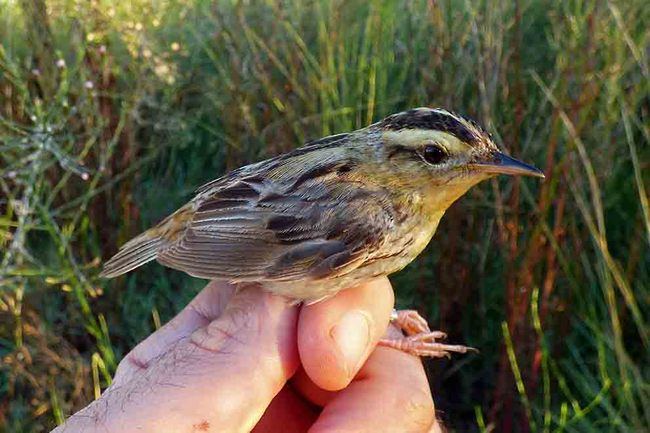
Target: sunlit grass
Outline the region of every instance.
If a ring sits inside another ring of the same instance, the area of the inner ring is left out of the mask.
[[[0,0],[0,357],[0,419],[5,431],[44,431],[101,393],[109,383],[122,354],[180,309],[203,283],[155,264],[114,282],[98,279],[100,264],[122,243],[184,202],[196,186],[240,165],[290,149],[307,140],[360,127],[398,110],[421,105],[450,107],[482,121],[508,151],[545,169],[545,183],[504,178],[478,187],[449,211],[427,252],[394,279],[400,304],[417,307],[456,341],[480,348],[481,355],[427,363],[437,404],[452,431],[641,432],[650,424],[650,361],[648,321],[650,306],[650,207],[648,203],[650,152],[648,55],[650,11],[642,1],[492,2],[371,1],[253,2],[246,5],[229,1],[93,2]]]

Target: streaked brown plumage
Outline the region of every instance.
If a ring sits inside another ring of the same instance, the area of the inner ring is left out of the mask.
[[[445,110],[421,108],[396,114],[366,128],[313,141],[289,153],[236,170],[199,188],[192,200],[158,225],[127,243],[104,267],[102,276],[115,277],[154,259],[165,265],[198,277],[236,282],[259,282],[267,290],[301,301],[315,302],[366,279],[399,271],[416,257],[431,239],[445,210],[473,185],[498,173],[541,175],[540,171],[501,154],[489,135],[474,122]]]

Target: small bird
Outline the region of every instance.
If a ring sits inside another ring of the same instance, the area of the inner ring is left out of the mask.
[[[362,129],[321,138],[285,154],[237,169],[198,188],[193,199],[155,226],[125,244],[104,266],[101,277],[114,277],[130,271],[152,260],[199,278],[222,280],[237,284],[259,284],[266,291],[287,297],[297,302],[314,303],[367,280],[399,271],[416,258],[432,238],[445,211],[472,186],[498,174],[545,176],[540,170],[510,157],[499,151],[490,134],[475,122],[445,109],[417,108],[391,115]],[[394,311],[392,320],[407,333],[402,339],[382,340],[381,344],[421,356],[445,357],[451,352],[466,352],[469,347],[439,343],[444,333],[430,330],[425,320],[413,310]]]

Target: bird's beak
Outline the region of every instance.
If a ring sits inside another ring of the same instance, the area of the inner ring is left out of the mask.
[[[513,158],[500,152],[495,152],[489,160],[472,164],[473,169],[486,173],[533,176],[535,177],[546,178],[543,172],[535,167]]]

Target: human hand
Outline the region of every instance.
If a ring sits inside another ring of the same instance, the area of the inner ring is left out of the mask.
[[[440,431],[434,419],[434,407],[426,377],[419,359],[394,349],[374,346],[386,331],[394,301],[391,285],[385,277],[341,292],[332,298],[309,306],[293,307],[283,298],[251,288],[234,293],[234,286],[219,282],[210,282],[186,308],[168,323],[134,348],[119,365],[113,383],[100,398],[73,416],[53,432],[217,432],[341,432],[419,432]],[[400,332],[389,326],[388,332]]]

